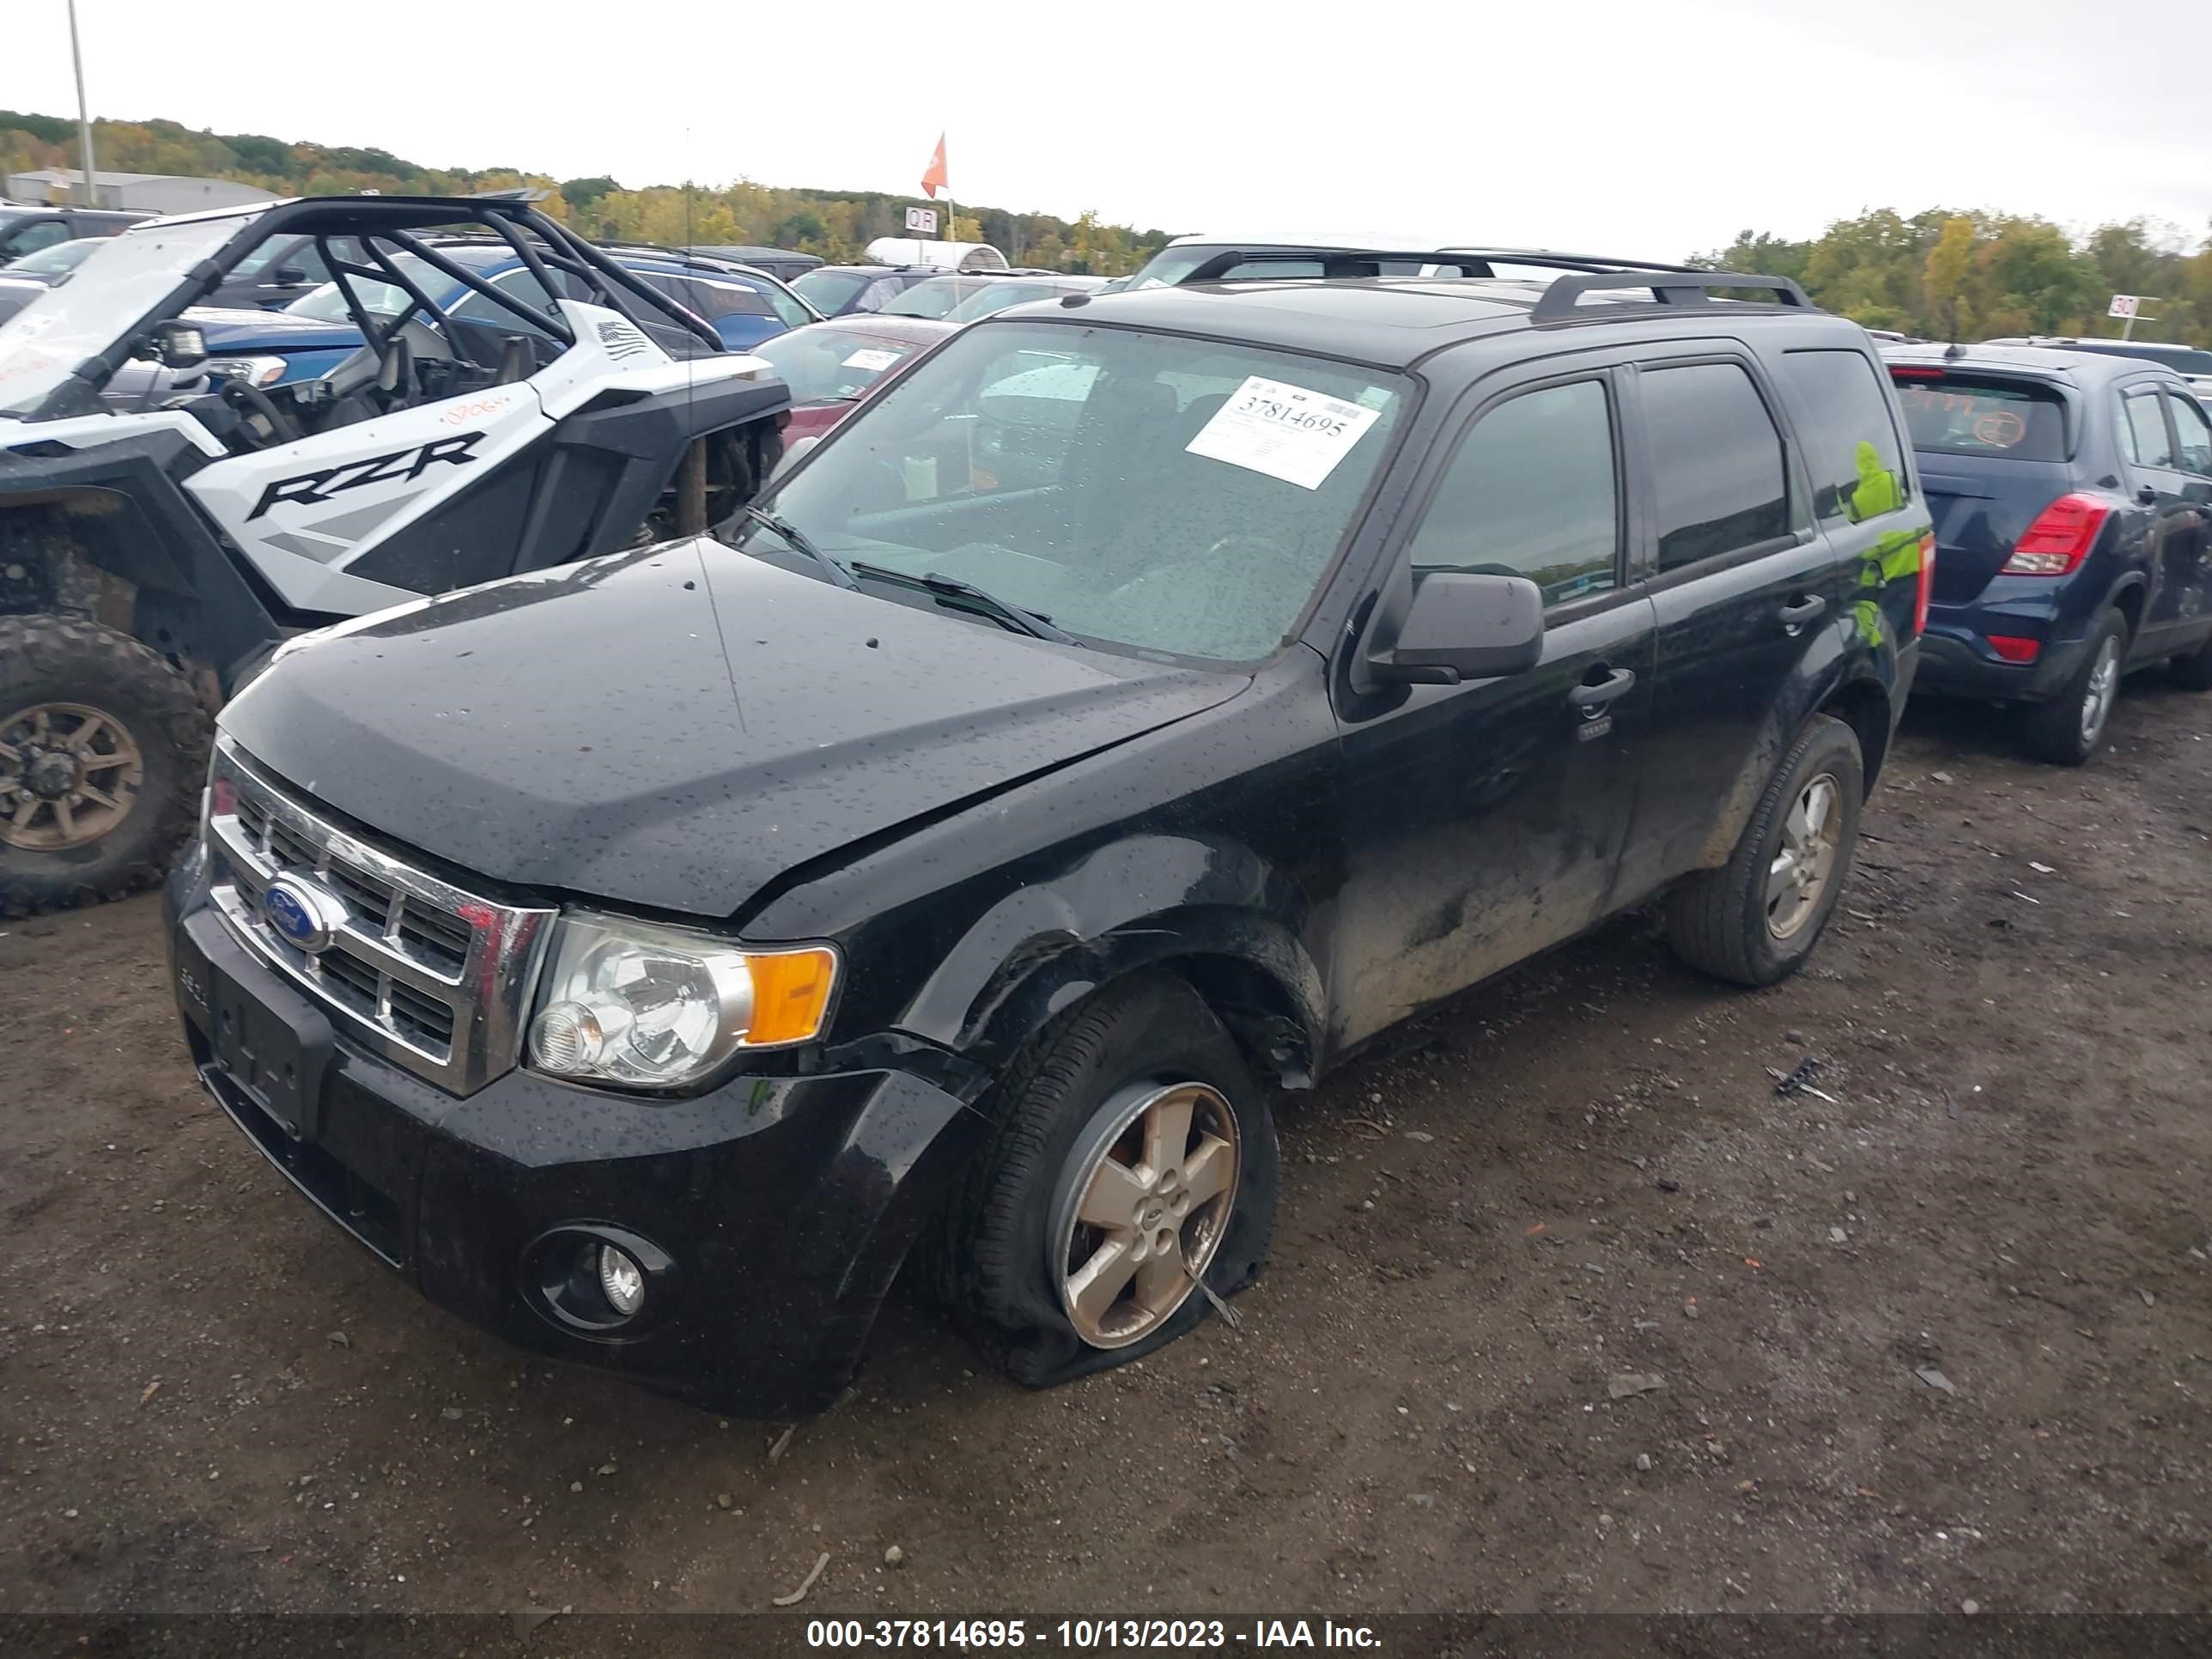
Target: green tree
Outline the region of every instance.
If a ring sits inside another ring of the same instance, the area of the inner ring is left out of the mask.
[[[1967,305],[1967,291],[1975,270],[1976,226],[1970,217],[1961,215],[1948,218],[1937,240],[1925,258],[1923,283],[1926,301],[1937,324],[1937,337],[1949,340],[1961,339],[1969,328],[1972,313]]]

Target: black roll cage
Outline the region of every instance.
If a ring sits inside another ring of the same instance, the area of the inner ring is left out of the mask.
[[[143,343],[149,329],[203,299],[252,252],[278,237],[296,236],[313,240],[344,295],[349,316],[380,356],[418,311],[446,325],[451,319],[376,244],[397,246],[568,346],[574,343],[574,331],[556,306],[543,311],[507,294],[421,240],[416,232],[486,228],[507,245],[552,296],[562,292],[552,274],[556,270],[584,284],[592,303],[611,310],[636,326],[648,312],[690,334],[717,354],[726,348],[711,325],[680,302],[651,287],[589,242],[523,201],[501,197],[348,196],[295,198],[252,215],[248,228],[192,269],[184,281],[100,352],[82,362],[48,395],[31,418],[51,418],[97,392]],[[409,307],[390,319],[380,319],[361,304],[348,277],[392,283],[409,295]],[[332,242],[354,240],[374,264],[374,269],[338,253]]]

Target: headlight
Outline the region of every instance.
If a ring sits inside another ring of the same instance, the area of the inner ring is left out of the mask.
[[[211,357],[204,365],[204,374],[239,380],[256,387],[265,387],[282,380],[288,366],[287,360],[280,356]]]
[[[769,951],[745,950],[714,935],[613,917],[571,913],[561,918],[529,1036],[530,1059],[538,1070],[568,1078],[649,1088],[678,1087],[703,1079],[738,1051],[806,1041],[821,1030],[836,981],[836,954],[825,947]]]

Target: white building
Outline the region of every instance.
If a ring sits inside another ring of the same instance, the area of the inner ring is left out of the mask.
[[[94,170],[94,200],[89,205],[109,210],[174,214],[274,200],[273,193],[255,186],[215,179]],[[0,187],[0,195],[29,204],[80,203],[82,173],[79,168],[49,169],[9,174]]]

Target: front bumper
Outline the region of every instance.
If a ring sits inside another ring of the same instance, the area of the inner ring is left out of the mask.
[[[526,1348],[626,1376],[653,1389],[732,1415],[784,1416],[826,1408],[852,1380],[881,1299],[957,1166],[978,1144],[983,1119],[934,1084],[894,1067],[803,1077],[741,1076],[696,1099],[653,1101],[580,1089],[514,1070],[465,1098],[448,1095],[345,1039],[318,1007],[236,941],[208,902],[193,860],[173,880],[168,896],[173,979],[193,1060],[207,1091],[256,1147],[316,1206],[434,1301]],[[609,1334],[581,1331],[562,1319],[544,1290],[548,1235],[578,1224],[622,1230],[665,1253],[636,1322]]]

